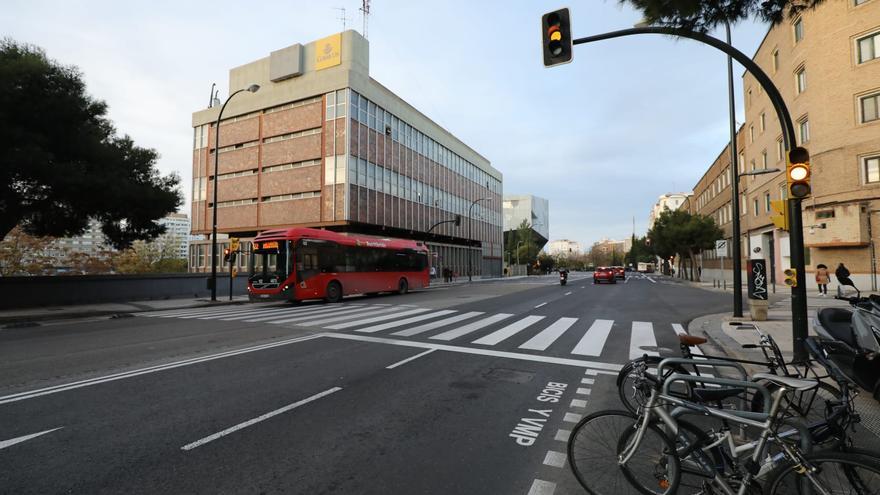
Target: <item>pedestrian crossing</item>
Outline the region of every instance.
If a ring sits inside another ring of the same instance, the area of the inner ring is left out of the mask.
[[[335,331],[343,330],[358,334],[378,334],[384,332],[396,337],[422,338],[431,341],[466,343],[479,347],[505,346],[529,351],[561,353],[582,356],[597,357],[617,353],[620,360],[632,359],[646,354],[657,355],[658,332],[668,341],[685,330],[680,323],[663,323],[549,316],[538,314],[489,313],[482,311],[461,311],[454,309],[436,309],[405,305],[352,303],[288,307],[274,305],[253,305],[187,309],[140,313],[140,317],[273,324],[289,324]]]

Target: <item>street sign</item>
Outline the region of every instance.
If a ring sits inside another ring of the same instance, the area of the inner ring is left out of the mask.
[[[728,241],[723,239],[721,240],[716,240],[715,245],[716,255],[719,257],[728,257]]]

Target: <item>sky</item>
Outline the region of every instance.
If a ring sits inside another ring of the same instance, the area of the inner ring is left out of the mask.
[[[650,209],[661,193],[690,191],[729,140],[726,55],[694,41],[651,35],[634,36],[575,46],[573,63],[549,69],[542,66],[540,20],[542,13],[569,6],[575,38],[631,27],[642,15],[614,0],[574,2],[567,5],[542,0],[466,1],[372,0],[368,26],[371,76],[487,158],[504,176],[504,194],[533,194],[550,200],[550,239],[573,239],[587,246],[601,239],[626,237],[645,234]],[[343,29],[341,8],[345,8],[346,27],[362,31],[361,0],[304,0],[237,2],[58,0],[6,0],[0,22],[0,36],[42,47],[53,60],[80,68],[90,94],[109,103],[109,116],[120,134],[129,134],[138,145],[156,149],[161,155],[156,167],[164,174],[178,172],[186,199],[181,211],[188,214],[191,189],[192,113],[207,106],[212,83],[217,83],[222,99],[227,95],[229,69],[269,55],[271,51],[297,43],[307,43]],[[751,57],[768,29],[767,25],[748,20],[733,26],[733,45]],[[733,65],[738,123],[743,121],[741,66]]]

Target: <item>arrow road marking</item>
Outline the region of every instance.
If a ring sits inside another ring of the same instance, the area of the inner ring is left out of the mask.
[[[13,445],[24,442],[31,439],[53,432],[64,427],[59,427],[53,429],[47,430],[40,432],[11,439],[10,440],[0,441],[0,450],[4,449]]]

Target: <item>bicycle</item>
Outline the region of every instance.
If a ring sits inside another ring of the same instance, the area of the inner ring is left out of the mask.
[[[764,494],[794,493],[789,490],[796,481],[801,494],[815,487],[818,493],[837,493],[832,487],[862,490],[855,493],[880,493],[880,464],[873,459],[856,453],[831,452],[811,453],[810,434],[800,427],[799,446],[779,437],[777,429],[790,421],[784,414],[784,398],[791,391],[804,392],[817,386],[815,381],[770,375],[767,379],[778,387],[772,394],[763,385],[753,382],[670,374],[659,388],[656,379],[646,372],[647,363],[636,364],[636,384],[650,397],[637,415],[624,411],[602,411],[583,418],[574,428],[568,444],[569,463],[578,481],[591,494],[629,493],[626,488],[634,487],[641,493],[661,495],[677,493],[683,473],[702,478],[700,493],[722,493],[726,495],[742,495],[760,493],[759,480],[764,481]],[[680,380],[694,382],[700,381],[731,387],[716,389],[694,387],[695,395],[707,402],[741,394],[744,388],[753,389],[764,397],[771,406],[764,414],[747,411],[728,411],[668,394],[670,383]],[[728,429],[709,435],[677,416],[687,413],[708,416],[755,427],[760,431],[758,441],[736,446]],[[763,462],[770,442],[780,450],[781,456],[777,462]],[[588,481],[580,463],[586,458],[593,470]],[[825,475],[843,473],[843,481]],[[667,405],[677,406],[671,413],[665,409]],[[752,453],[744,461],[739,459],[748,453]],[[662,375],[664,362],[657,370]]]

